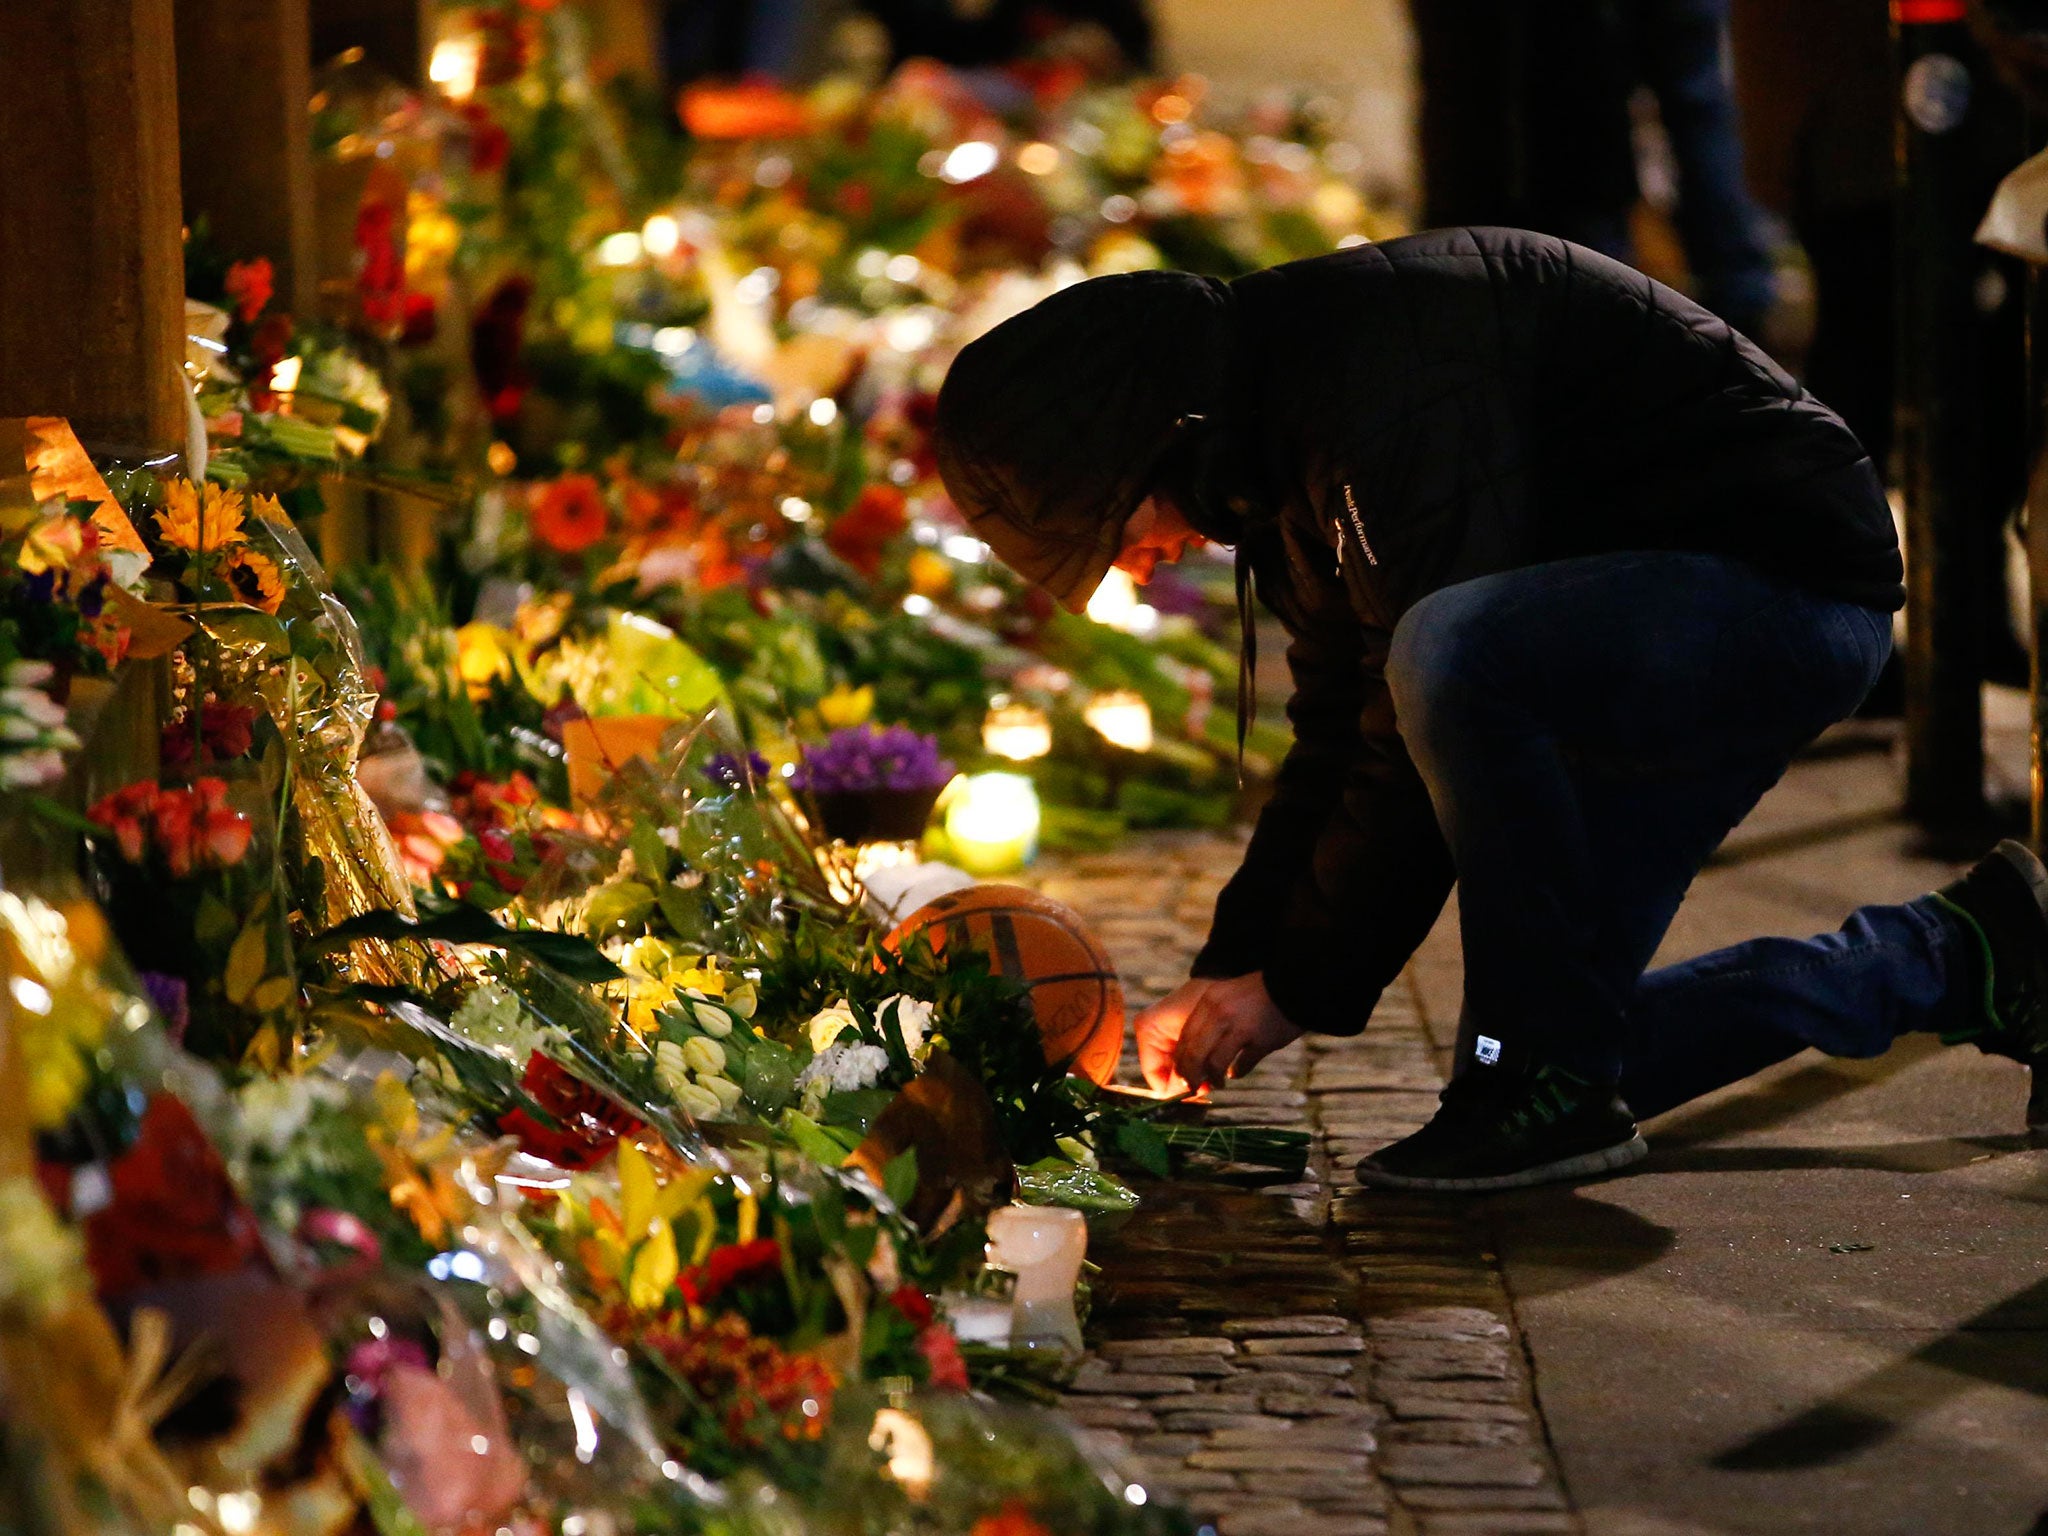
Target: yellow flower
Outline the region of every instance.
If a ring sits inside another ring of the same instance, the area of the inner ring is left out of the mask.
[[[223,577],[239,601],[270,614],[277,613],[283,601],[285,590],[281,574],[275,563],[266,556],[245,547],[236,549],[228,556],[223,569]]]
[[[707,956],[700,958],[691,958],[681,965],[669,969],[669,979],[676,988],[694,990],[707,997],[723,997],[727,988],[727,977],[719,970],[717,956]]]
[[[487,697],[496,682],[512,674],[512,656],[507,642],[513,638],[497,626],[473,621],[457,630],[457,669],[472,700],[479,701]]]
[[[67,570],[83,551],[83,523],[61,510],[37,524],[26,537],[18,558],[20,568],[31,575]]]
[[[245,534],[242,525],[244,498],[240,492],[210,483],[197,487],[180,478],[165,485],[165,506],[154,515],[158,531],[167,545],[192,552],[213,551],[244,542]]]
[[[287,527],[294,526],[291,519],[275,496],[270,494],[259,494],[252,501],[250,509],[258,519]]]
[[[860,725],[869,719],[874,706],[875,692],[872,684],[854,688],[841,684],[818,701],[817,710],[819,717],[827,728],[836,730]]]

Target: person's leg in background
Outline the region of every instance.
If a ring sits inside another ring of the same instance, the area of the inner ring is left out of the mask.
[[[1689,265],[1701,287],[1701,301],[1746,334],[1758,335],[1775,299],[1775,273],[1763,219],[1744,179],[1740,128],[1729,70],[1727,0],[1632,0],[1628,6],[1637,74],[1654,94],[1679,174],[1677,222]]]

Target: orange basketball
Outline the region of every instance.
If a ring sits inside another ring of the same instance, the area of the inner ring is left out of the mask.
[[[948,943],[961,943],[988,954],[994,972],[1028,987],[1048,1060],[1100,1084],[1112,1081],[1122,1053],[1125,1002],[1114,966],[1076,912],[1027,888],[987,883],[948,894],[910,914],[886,939],[891,949],[913,934],[926,930],[935,951],[943,952]]]

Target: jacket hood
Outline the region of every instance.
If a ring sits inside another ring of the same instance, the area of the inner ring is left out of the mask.
[[[968,345],[953,363],[938,398],[934,444],[939,471],[950,496],[974,531],[1008,565],[1076,613],[1083,608],[1120,550],[1123,527],[1148,491],[1183,418],[1200,414],[1220,395],[1230,356],[1231,295],[1223,282],[1186,273],[1143,272],[1095,278],[1059,291]]]

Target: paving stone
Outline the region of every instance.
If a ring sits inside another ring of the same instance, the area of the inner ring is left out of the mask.
[[[1437,1514],[1424,1517],[1420,1523],[1421,1536],[1547,1536],[1551,1533],[1571,1533],[1581,1529],[1577,1518],[1565,1512],[1501,1511],[1463,1514]]]
[[[1272,1393],[1289,1393],[1310,1396],[1330,1395],[1355,1396],[1356,1388],[1348,1377],[1310,1375],[1291,1373],[1267,1373],[1258,1381],[1262,1388],[1261,1401],[1270,1409]]]
[[[1310,1392],[1291,1390],[1266,1392],[1260,1395],[1259,1401],[1268,1413],[1293,1417],[1307,1417],[1337,1414],[1351,1414],[1360,1411],[1360,1406],[1350,1395],[1356,1391],[1349,1382],[1323,1385],[1325,1390]]]
[[[1129,1408],[1106,1408],[1085,1403],[1063,1405],[1061,1413],[1073,1423],[1090,1428],[1144,1432],[1160,1427],[1154,1416],[1141,1410]]]
[[[1500,1340],[1508,1337],[1509,1331],[1505,1321],[1491,1313],[1473,1308],[1448,1307],[1413,1311],[1401,1316],[1369,1319],[1366,1326],[1373,1339],[1425,1339]]]
[[[1238,1346],[1228,1338],[1198,1335],[1166,1338],[1112,1340],[1103,1344],[1097,1352],[1106,1359],[1119,1360],[1133,1356],[1228,1356],[1236,1353]]]
[[[1285,1429],[1290,1427],[1294,1421],[1273,1415],[1254,1413],[1224,1413],[1201,1411],[1191,1411],[1159,1415],[1159,1427],[1169,1431],[1207,1434],[1219,1431]]]
[[[1340,1356],[1299,1354],[1287,1354],[1247,1357],[1237,1363],[1246,1372],[1301,1374],[1315,1376],[1340,1376],[1348,1374],[1354,1367],[1355,1349]]]
[[[1524,1423],[1530,1419],[1530,1412],[1518,1402],[1465,1401],[1439,1398],[1418,1397],[1407,1391],[1397,1391],[1385,1398],[1393,1416],[1403,1420],[1435,1420],[1479,1422]]]
[[[1342,1335],[1355,1332],[1360,1325],[1351,1317],[1329,1314],[1316,1314],[1265,1318],[1236,1319],[1223,1323],[1221,1330],[1224,1334],[1241,1339],[1268,1337],[1297,1337]]]
[[[1359,1453],[1370,1453],[1377,1444],[1372,1428],[1364,1424],[1330,1420],[1322,1423],[1290,1424],[1280,1421],[1269,1421],[1277,1424],[1279,1428],[1228,1429],[1212,1434],[1208,1441],[1210,1448],[1221,1449],[1292,1446],[1312,1446],[1332,1448]]]
[[[1450,1403],[1511,1403],[1520,1408],[1525,1406],[1523,1395],[1516,1383],[1502,1380],[1452,1380],[1403,1381],[1388,1396],[1418,1406],[1427,1402]]]
[[[1390,1481],[1398,1484],[1419,1483],[1436,1485],[1530,1487],[1544,1481],[1544,1466],[1532,1455],[1522,1451],[1452,1446],[1405,1445],[1385,1447],[1380,1457],[1379,1470]]]
[[[1332,1356],[1356,1354],[1364,1348],[1364,1338],[1358,1334],[1303,1337],[1255,1338],[1245,1341],[1244,1349],[1248,1356]]]
[[[1145,1484],[1182,1497],[1199,1493],[1211,1493],[1236,1489],[1239,1485],[1236,1475],[1228,1472],[1192,1469],[1179,1462],[1155,1469],[1147,1467],[1141,1462],[1133,1464],[1133,1470]]]
[[[1187,1458],[1189,1466],[1199,1469],[1237,1472],[1290,1470],[1313,1473],[1320,1477],[1364,1473],[1368,1466],[1363,1454],[1347,1454],[1318,1447],[1297,1445],[1198,1450]]]
[[[1296,1536],[1307,1513],[1298,1502],[1289,1501],[1273,1507],[1252,1506],[1220,1513],[1217,1523],[1221,1536]]]
[[[1441,1444],[1475,1446],[1529,1446],[1533,1441],[1526,1421],[1498,1420],[1473,1420],[1439,1417],[1401,1421],[1388,1429],[1387,1436],[1390,1443],[1415,1444]]]
[[[1448,1487],[1418,1486],[1402,1489],[1401,1501],[1416,1510],[1491,1512],[1529,1510],[1561,1510],[1566,1506],[1561,1491],[1551,1486],[1522,1488]]]
[[[1213,1356],[1164,1356],[1147,1354],[1130,1356],[1118,1362],[1120,1374],[1175,1376],[1205,1379],[1228,1378],[1238,1374],[1238,1366],[1229,1360]]]
[[[1091,1375],[1087,1367],[1083,1368],[1068,1386],[1068,1392],[1112,1394],[1143,1398],[1191,1392],[1196,1384],[1194,1378],[1187,1375],[1143,1374],[1105,1371],[1098,1375]]]
[[[1217,1391],[1205,1393],[1176,1394],[1149,1399],[1145,1406],[1162,1415],[1187,1411],[1252,1414],[1258,1413],[1263,1394],[1234,1391]]]

